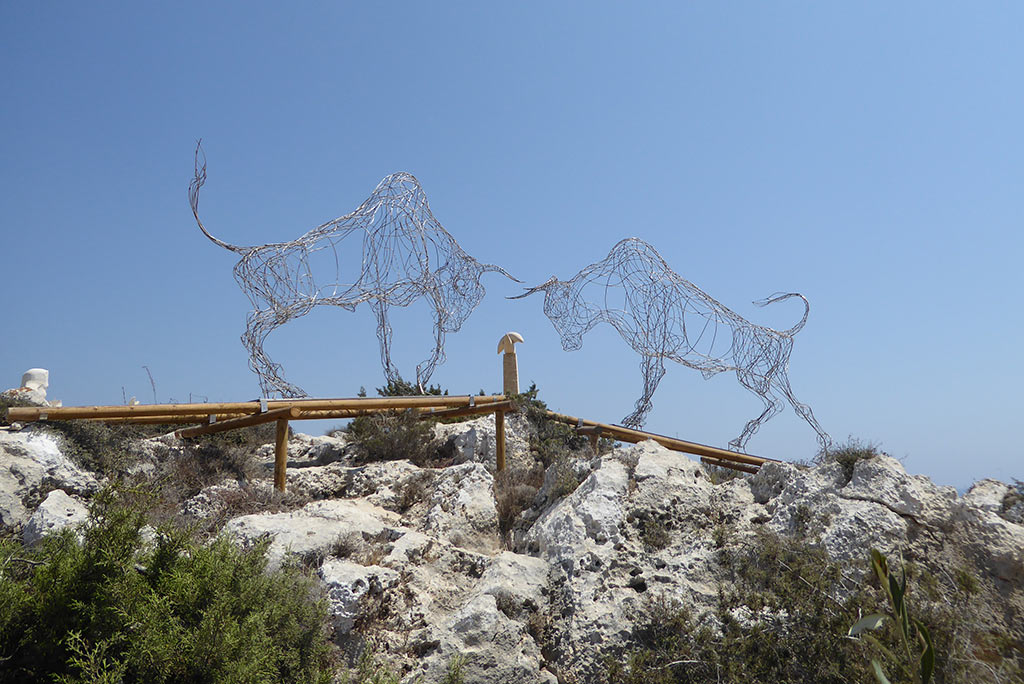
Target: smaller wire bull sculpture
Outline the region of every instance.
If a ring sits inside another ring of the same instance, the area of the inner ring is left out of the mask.
[[[428,358],[416,366],[416,379],[421,392],[437,366],[445,361],[445,334],[457,332],[486,294],[480,278],[486,272],[496,272],[521,283],[499,266],[481,263],[466,253],[434,217],[418,180],[407,172],[388,175],[355,211],[323,224],[292,241],[253,246],[237,246],[218,239],[208,232],[198,215],[199,191],[206,181],[206,158],[197,144],[194,176],[189,189],[190,205],[200,230],[215,244],[242,255],[234,270],[235,279],[253,305],[242,340],[250,355],[249,367],[257,374],[265,397],[275,392],[284,397],[307,396],[301,388],[283,379],[281,365],[272,361],[263,346],[272,330],[321,306],[336,306],[352,312],[365,301],[375,313],[382,365],[387,379],[393,382],[401,379],[390,353],[393,332],[388,315],[390,306],[404,307],[423,299],[432,308],[434,345]]]
[[[761,398],[766,407],[760,415],[747,423],[740,435],[729,446],[739,452],[763,423],[784,409],[780,394],[815,431],[823,449],[832,444],[808,406],[795,399],[787,374],[794,335],[802,329],[810,312],[807,300],[798,293],[777,293],[753,304],[761,306],[796,297],[804,302],[804,315],[796,325],[785,331],[774,330],[745,320],[672,270],[652,246],[636,237],[617,242],[605,259],[588,266],[566,282],[554,277],[514,298],[521,298],[544,291],[544,312],[552,322],[566,351],[581,349],[584,334],[603,321],[613,326],[632,349],[640,354],[644,388],[633,412],[623,419],[623,426],[641,428],[652,406],[652,397],[665,373],[666,359],[700,371],[706,379],[725,371],[734,371],[740,384]]]

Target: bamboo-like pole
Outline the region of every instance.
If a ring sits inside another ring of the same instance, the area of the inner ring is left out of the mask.
[[[717,459],[706,457],[700,457],[703,463],[729,469],[752,474],[758,472],[759,468],[743,464]]]
[[[261,411],[261,401],[249,402],[178,404],[153,404],[125,406],[37,407],[10,407],[6,418],[10,421],[27,422],[37,420],[44,416],[49,420],[63,420],[97,418],[107,419],[220,414],[253,414]],[[266,402],[266,410],[295,406],[303,411],[336,410],[392,409],[469,406],[471,402],[477,404],[504,401],[505,395],[464,396],[428,396],[326,399],[298,399],[270,400]]]
[[[146,424],[155,425],[182,425],[208,423],[212,414],[217,422],[240,418],[250,414],[239,412],[237,413],[178,415],[113,418],[83,418],[78,420],[95,423],[100,422],[110,425],[142,425]]]
[[[484,414],[494,412],[501,412],[513,410],[515,407],[512,401],[504,401],[469,407],[441,410],[422,411],[419,415],[419,419],[438,418],[450,418]]]
[[[506,462],[506,444],[505,421],[505,412],[499,409],[495,414],[496,448],[496,470],[500,472],[505,470]]]
[[[288,448],[288,421],[285,417],[277,420],[276,432],[275,451],[274,485],[276,490],[283,492],[286,490],[286,475]]]
[[[199,426],[177,430],[174,434],[180,438],[189,438],[263,424],[284,418],[297,418],[300,412],[296,407],[287,407],[266,412]]]
[[[741,463],[758,467],[769,460],[775,460],[730,451],[706,445],[695,443],[615,425],[604,424],[558,413],[551,411],[547,411],[547,415],[551,418],[575,426],[590,426],[600,428],[601,435],[621,441],[636,443],[641,441],[652,440],[671,450],[723,460]]]

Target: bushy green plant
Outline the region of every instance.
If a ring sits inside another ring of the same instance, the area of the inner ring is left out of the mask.
[[[861,635],[890,660],[892,665],[905,665],[912,675],[915,684],[927,684],[931,681],[935,666],[935,650],[929,630],[920,620],[911,617],[907,600],[907,577],[904,569],[899,580],[889,571],[887,559],[876,548],[870,551],[871,565],[890,606],[890,613],[875,613],[861,619],[849,629],[849,636]],[[879,640],[868,634],[867,630],[876,630],[885,625],[888,620],[895,624],[898,637],[897,655]],[[879,660],[871,657],[872,672],[879,684],[891,684]]]
[[[125,506],[121,491],[108,488],[94,497],[88,521],[78,534],[70,529],[46,538],[38,549],[28,549],[9,539],[0,544],[0,682],[325,682],[330,680],[331,656],[327,640],[326,609],[312,580],[293,567],[267,572],[265,543],[244,551],[225,538],[201,545],[186,530],[163,528],[150,543],[143,540],[144,512]]]
[[[530,449],[546,468],[560,459],[583,453],[589,453],[589,440],[586,436],[578,434],[568,425],[551,419],[547,414],[547,404],[538,398],[539,392],[536,384],[531,384],[530,388],[525,392],[512,398],[520,412],[524,414],[533,427],[535,434],[531,436]]]
[[[378,659],[376,652],[372,647],[367,647],[362,651],[355,667],[342,673],[340,680],[341,684],[399,684],[401,676]]]
[[[428,396],[447,396],[449,392],[438,385],[432,385],[424,388],[422,392],[418,386],[399,377],[394,380],[389,380],[385,386],[380,388],[375,388],[379,397]],[[365,396],[365,390],[362,395]]]
[[[868,674],[866,664],[844,632],[866,599],[864,594],[856,590],[843,601],[836,598],[835,586],[842,579],[839,569],[823,552],[797,540],[786,539],[762,532],[754,543],[741,547],[732,546],[720,552],[722,565],[730,580],[721,584],[716,612],[699,616],[680,603],[654,597],[634,629],[633,640],[622,657],[607,662],[608,680],[615,684],[651,684],[723,682],[775,683],[780,682],[814,682],[818,684],[864,681]]]
[[[461,654],[455,654],[449,661],[445,677],[440,684],[464,684],[465,672],[465,668],[467,661],[467,657]]]
[[[440,458],[438,448],[433,439],[433,420],[422,420],[413,412],[396,410],[354,418],[344,430],[346,437],[355,450],[358,460],[366,462],[407,459],[422,466]],[[438,386],[430,386],[422,393],[415,385],[399,378],[376,390],[380,397],[413,396],[443,396],[449,393]],[[365,396],[365,391],[361,390],[361,396]]]
[[[413,413],[405,411],[390,411],[359,417],[351,422],[346,432],[349,442],[353,446],[358,460],[362,462],[371,462],[407,459],[418,465],[426,465],[438,456],[438,446],[434,443],[432,421],[422,420]]]
[[[499,531],[507,548],[511,548],[511,532],[522,512],[532,505],[544,480],[544,469],[535,463],[534,467],[513,466],[495,474],[494,483],[495,502],[499,524]]]

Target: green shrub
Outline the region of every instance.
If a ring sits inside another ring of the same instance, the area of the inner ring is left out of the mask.
[[[773,683],[778,682],[814,682],[818,684],[867,681],[868,668],[855,646],[845,635],[846,629],[857,616],[857,609],[864,604],[865,596],[856,590],[843,602],[835,598],[835,588],[841,577],[838,566],[828,561],[824,553],[805,544],[762,532],[753,544],[720,552],[722,566],[732,581],[721,584],[717,609],[713,614],[697,615],[682,604],[653,597],[642,619],[635,625],[632,643],[621,657],[607,662],[608,680],[615,684],[651,684],[725,682]]]
[[[535,434],[531,436],[530,448],[535,457],[547,468],[560,459],[586,454],[590,454],[589,440],[586,436],[577,434],[570,426],[550,418],[546,415],[547,405],[537,398],[539,393],[536,384],[531,384],[530,388],[525,392],[512,398],[520,412],[524,414],[533,427]]]
[[[265,543],[244,551],[223,537],[204,546],[183,529],[164,528],[152,543],[145,543],[141,532],[146,516],[141,510],[125,507],[119,490],[105,490],[93,498],[89,519],[78,536],[70,530],[45,538],[39,548],[29,550],[10,540],[0,543],[0,682],[329,682],[332,656],[328,647],[326,606],[317,596],[314,582],[295,568],[266,572]]]
[[[407,459],[420,466],[427,465],[440,457],[439,449],[434,440],[432,421],[419,419],[414,413],[405,411],[390,411],[360,417],[353,420],[346,431],[349,442],[353,447],[358,461],[363,463]]]
[[[371,462],[407,459],[422,467],[444,458],[433,438],[433,420],[420,420],[414,412],[397,410],[355,417],[344,430],[345,435],[355,451],[357,459],[362,462]],[[380,397],[413,396],[445,396],[449,393],[438,386],[430,386],[422,393],[415,385],[399,378],[376,390]],[[365,392],[361,387],[360,396],[365,396]]]
[[[1004,496],[1001,502],[1001,512],[1005,513],[1016,505],[1024,500],[1024,481],[1014,479],[1014,485]]]
[[[511,549],[511,533],[522,512],[532,505],[544,480],[544,469],[538,464],[531,468],[513,466],[495,474],[494,481],[495,502],[499,524],[499,531],[507,548]]]
[[[641,531],[641,539],[644,545],[645,551],[652,552],[666,548],[671,544],[672,538],[671,532],[668,526],[663,522],[652,517],[649,517],[642,520],[640,525]]]

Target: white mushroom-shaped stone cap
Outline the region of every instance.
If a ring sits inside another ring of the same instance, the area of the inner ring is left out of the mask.
[[[42,392],[45,396],[45,392],[48,387],[48,382],[49,370],[40,368],[33,368],[28,370],[23,374],[21,386],[37,391]]]
[[[509,354],[514,353],[514,343],[523,343],[524,339],[519,333],[510,331],[501,338],[498,344],[497,352]]]

